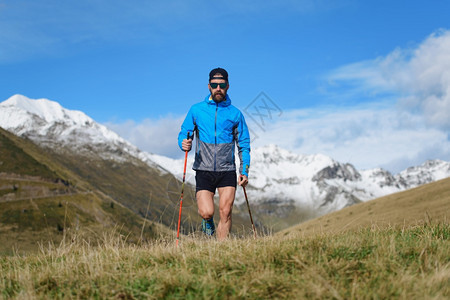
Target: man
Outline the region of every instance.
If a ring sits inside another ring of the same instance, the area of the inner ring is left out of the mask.
[[[227,237],[231,228],[231,218],[237,183],[242,186],[246,186],[248,182],[248,175],[250,163],[250,139],[248,129],[243,115],[237,108],[233,106],[227,92],[229,88],[228,75],[227,71],[221,68],[217,68],[210,71],[208,88],[210,93],[203,101],[192,106],[189,111],[182,125],[178,138],[179,147],[184,151],[190,151],[192,146],[192,139],[187,139],[187,132],[194,132],[196,140],[195,160],[193,168],[196,172],[196,196],[199,214],[202,218],[202,230],[206,235],[211,236],[215,234],[215,226],[213,218],[214,212],[214,203],[213,198],[217,188],[219,195],[219,213],[220,219],[217,229],[217,239],[222,240]],[[235,144],[237,145],[240,160],[239,179],[236,178],[235,153]]]

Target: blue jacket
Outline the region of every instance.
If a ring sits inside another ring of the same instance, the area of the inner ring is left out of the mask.
[[[187,138],[187,132],[195,132],[196,142],[196,146],[195,161],[193,167],[194,170],[212,171],[235,171],[235,142],[237,146],[240,160],[240,174],[248,176],[250,161],[250,138],[247,125],[243,115],[235,106],[231,105],[231,101],[228,95],[224,101],[217,103],[211,99],[211,95],[208,95],[205,100],[192,106],[189,111],[182,125],[178,138],[179,147],[182,149],[182,141]]]

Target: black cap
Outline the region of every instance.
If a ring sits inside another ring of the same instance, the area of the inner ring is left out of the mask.
[[[212,70],[211,71],[209,74],[209,81],[211,81],[214,77],[217,73],[218,74],[222,75],[223,79],[227,81],[228,83],[228,72],[224,69],[219,67]]]

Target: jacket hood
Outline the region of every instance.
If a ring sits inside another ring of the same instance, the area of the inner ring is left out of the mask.
[[[218,107],[219,106],[225,107],[231,105],[231,100],[227,93],[226,98],[224,101],[218,103]],[[205,102],[207,102],[209,104],[214,104],[215,106],[216,102],[211,98],[211,94],[210,93],[207,97],[206,95]]]

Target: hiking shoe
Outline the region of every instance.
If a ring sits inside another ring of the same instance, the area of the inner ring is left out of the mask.
[[[206,234],[208,236],[213,236],[215,232],[215,225],[213,219],[214,218],[209,218],[211,219],[202,219],[202,232]]]

